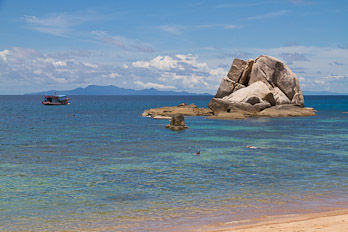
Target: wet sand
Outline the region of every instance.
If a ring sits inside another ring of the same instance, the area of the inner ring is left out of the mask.
[[[342,210],[338,210],[326,212],[300,215],[292,216],[287,216],[275,217],[267,219],[267,217],[264,221],[242,226],[238,226],[222,229],[210,230],[208,231],[215,232],[348,232],[348,209],[344,209]]]

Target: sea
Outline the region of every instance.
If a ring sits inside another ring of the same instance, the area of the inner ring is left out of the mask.
[[[205,117],[185,117],[185,122],[189,129],[181,131],[172,131],[165,128],[169,121],[142,117],[142,112],[147,109],[164,106],[174,106],[184,102],[206,108],[212,96],[69,96],[71,105],[53,106],[42,105],[43,96],[2,96],[0,98],[0,231],[41,231],[120,231],[124,232],[177,231],[207,231],[245,223],[262,218],[338,209],[348,207],[348,96],[305,96],[305,106],[317,109],[317,115],[313,117],[275,118],[251,118],[244,120],[212,120]],[[195,155],[199,148],[201,155]]]

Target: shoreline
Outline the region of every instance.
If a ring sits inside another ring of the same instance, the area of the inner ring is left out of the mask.
[[[265,217],[248,220],[246,220],[239,222],[244,225],[237,225],[238,223],[231,222],[230,225],[225,225],[229,223],[227,223],[223,226],[215,226],[215,228],[207,228],[208,226],[204,228],[195,231],[216,232],[287,232],[344,232],[348,231],[348,207],[343,209],[339,209],[316,213],[310,213],[287,215],[282,215]]]
[[[288,214],[275,214],[271,216],[260,216],[256,218],[242,219],[237,221],[223,222],[212,222],[208,224],[202,225],[171,226],[167,227],[164,231],[162,227],[157,230],[158,231],[183,232],[348,232],[348,207],[344,205],[344,208],[332,208],[325,211],[308,212]],[[58,230],[62,232],[74,231],[79,232],[91,232],[114,231],[123,231],[122,227],[114,226],[102,226],[95,228],[80,228],[73,230]],[[156,231],[145,227],[143,231]],[[124,231],[139,231],[137,230],[127,230],[128,228]]]

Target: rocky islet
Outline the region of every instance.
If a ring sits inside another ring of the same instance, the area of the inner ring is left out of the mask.
[[[249,117],[291,117],[314,116],[316,111],[312,108],[308,108],[304,107],[304,99],[298,78],[285,63],[278,59],[270,56],[261,55],[254,60],[250,59],[246,61],[239,59],[234,59],[231,67],[226,77],[222,78],[221,82],[216,94],[208,104],[209,109],[203,108],[199,108],[193,104],[186,106],[181,105],[172,107],[163,107],[144,111],[143,116],[149,116],[153,117],[164,116],[170,116],[180,114],[191,116],[207,116],[214,119],[243,119]]]

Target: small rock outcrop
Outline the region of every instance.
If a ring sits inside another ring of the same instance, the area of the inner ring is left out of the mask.
[[[208,106],[214,113],[213,119],[220,115],[225,119],[229,117],[227,113],[232,113],[240,119],[242,114],[246,117],[250,116],[273,117],[298,116],[311,116],[315,115],[315,110],[311,108],[304,108],[304,98],[296,74],[292,72],[288,66],[280,60],[270,56],[261,55],[254,60],[250,59],[246,61],[239,59],[235,59],[226,77],[222,78],[220,86],[214,98],[210,101]],[[297,113],[290,113],[292,111]]]
[[[185,125],[184,116],[180,114],[178,115],[176,115],[172,116],[170,124],[169,124],[165,127],[168,128],[172,130],[182,130],[187,129],[189,128]]]

